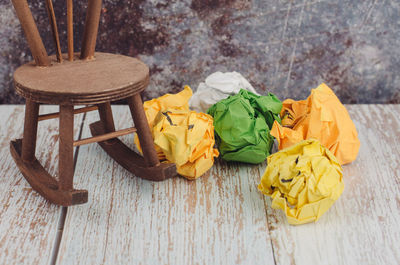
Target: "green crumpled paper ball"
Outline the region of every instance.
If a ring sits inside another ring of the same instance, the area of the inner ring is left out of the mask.
[[[265,96],[259,96],[242,88],[239,93],[222,100],[211,106],[208,110],[208,114],[214,117],[214,127],[216,134],[216,138],[222,158],[227,161],[237,161],[255,164],[263,162],[270,153],[275,138],[269,134],[275,119],[280,123],[280,118],[279,114],[282,107],[282,103],[274,94],[270,93]]]

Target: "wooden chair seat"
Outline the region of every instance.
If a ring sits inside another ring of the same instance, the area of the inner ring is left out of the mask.
[[[49,56],[52,63],[51,67],[38,67],[33,61],[23,65],[16,70],[14,74],[14,79],[16,91],[22,96],[26,98],[39,103],[54,104],[69,104],[73,105],[84,104],[95,104],[127,98],[144,90],[149,82],[149,69],[144,63],[137,59],[127,56],[97,52],[95,58],[90,60],[79,60],[76,53],[76,60],[72,61],[65,60],[63,63],[58,63],[55,56]]]

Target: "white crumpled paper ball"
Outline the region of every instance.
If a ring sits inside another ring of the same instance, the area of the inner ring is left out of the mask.
[[[236,72],[229,72],[225,73],[219,72],[215,72],[207,77],[205,81],[200,83],[196,91],[191,98],[189,102],[190,109],[200,112],[207,112],[208,108],[210,107],[219,101],[226,98],[231,95],[239,93],[240,89],[245,89],[258,95],[258,94],[253,87],[240,73]]]

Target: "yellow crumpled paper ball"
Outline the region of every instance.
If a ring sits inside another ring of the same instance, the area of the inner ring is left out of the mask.
[[[272,207],[275,209],[281,209],[285,212],[289,224],[296,225],[317,221],[331,206],[341,195],[344,188],[342,168],[337,159],[328,149],[322,146],[318,140],[312,139],[308,139],[300,142],[276,153],[267,158],[268,165],[261,179],[258,189],[264,194],[272,197]]]
[[[181,175],[189,179],[195,179],[199,177],[212,167],[214,161],[214,157],[218,157],[219,151],[214,147],[215,143],[214,132],[213,119],[210,115],[203,113],[198,113],[194,111],[178,110],[172,110],[168,110],[159,112],[154,122],[152,133],[155,145],[162,151],[168,161],[175,163],[177,167],[177,172]]]
[[[189,110],[189,99],[192,97],[193,93],[189,86],[184,86],[183,90],[176,94],[166,94],[160,97],[149,100],[144,102],[143,105],[146,115],[150,127],[153,127],[153,123],[160,110],[172,109],[179,110]]]
[[[281,112],[281,125],[276,121],[271,130],[271,135],[275,137],[278,141],[280,150],[288,147],[302,140],[314,138],[317,139],[336,156],[341,165],[352,162],[356,159],[360,146],[357,130],[345,107],[330,88],[323,83],[315,89],[312,89],[310,96],[306,100],[296,101],[289,99],[283,101],[283,106]]]
[[[191,89],[189,86],[185,86],[183,90],[176,94],[166,94],[160,97],[149,100],[144,102],[143,106],[150,129],[153,127],[155,119],[158,113],[162,110],[170,109],[181,110],[189,110],[189,100],[193,94]],[[165,155],[159,147],[155,145],[155,147],[159,160],[165,160]],[[142,152],[140,145],[139,140],[137,133],[134,137],[134,142],[139,151]]]
[[[162,161],[166,160],[176,164],[178,173],[183,176],[189,179],[195,179],[199,177],[212,167],[215,158],[219,155],[218,150],[214,148],[215,142],[213,120],[211,116],[204,113],[198,113],[189,110],[188,102],[193,93],[189,86],[185,86],[183,90],[176,94],[167,94],[157,98],[144,102],[144,108],[149,125],[153,138],[158,157]],[[137,147],[141,153],[140,142],[136,134],[134,140]]]

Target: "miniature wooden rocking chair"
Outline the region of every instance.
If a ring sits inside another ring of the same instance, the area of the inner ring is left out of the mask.
[[[175,164],[160,163],[153,145],[153,140],[149,129],[140,94],[149,83],[149,68],[139,60],[130,57],[105,53],[94,53],[101,9],[101,0],[89,0],[82,45],[80,55],[74,53],[73,44],[72,0],[67,0],[67,20],[68,54],[62,54],[60,46],[56,21],[52,4],[52,0],[46,0],[46,7],[48,12],[57,53],[53,56],[48,56],[26,0],[11,0],[26,36],[34,61],[19,67],[14,74],[14,81],[16,92],[26,98],[25,118],[23,138],[11,142],[11,153],[23,175],[34,189],[44,197],[53,203],[66,206],[84,203],[88,201],[88,192],[84,190],[77,190],[73,188],[74,165],[73,158],[73,147],[89,143],[98,142],[103,149],[114,159],[125,168],[137,176],[146,179],[159,181],[176,175],[176,168]],[[36,159],[35,154],[38,121],[59,117],[59,172],[58,181],[49,174]],[[90,127],[93,137],[76,141],[73,138],[73,114],[96,110],[99,111],[100,121],[93,123]],[[135,126],[124,130],[115,131],[110,101],[127,99]],[[137,132],[143,151],[143,157],[134,152],[115,137]],[[61,107],[58,113],[39,115],[39,104],[57,104]],[[82,108],[74,109],[74,105],[90,105]]]

